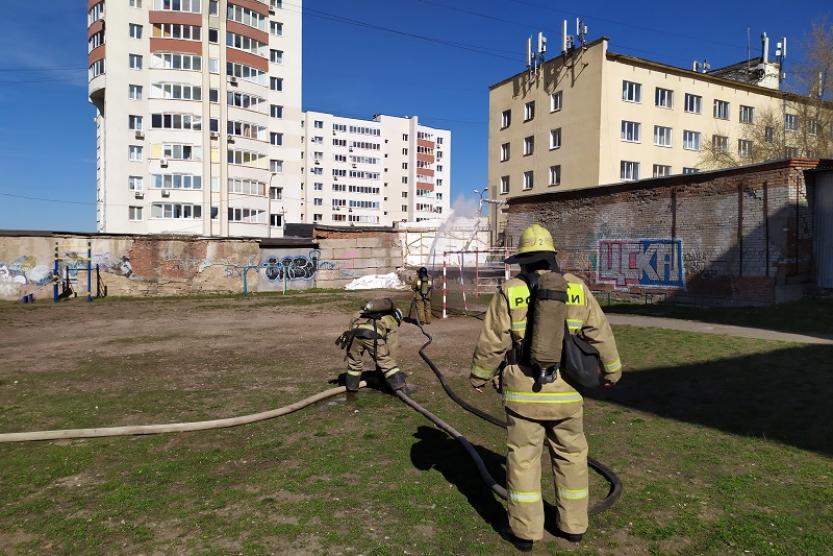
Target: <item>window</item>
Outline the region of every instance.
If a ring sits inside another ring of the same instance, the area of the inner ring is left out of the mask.
[[[266,80],[267,74],[263,71],[246,65],[229,62],[227,64],[227,75],[232,76],[260,85],[266,85]]]
[[[270,143],[273,145],[279,146],[283,144],[283,134],[281,133],[271,132],[270,135]]]
[[[154,0],[154,10],[179,11],[197,13],[201,13],[201,0]]]
[[[500,162],[508,161],[510,157],[510,145],[509,143],[505,143],[501,145]]]
[[[270,187],[269,191],[270,193],[270,199],[273,200],[282,200],[282,187]]]
[[[211,57],[209,60],[208,67],[209,73],[216,74],[220,74],[220,59]]]
[[[128,191],[143,191],[143,176],[128,176]]]
[[[142,7],[142,0],[129,0],[129,7],[133,7],[140,8]]]
[[[275,21],[270,21],[270,33],[275,36],[283,36],[283,23]]]
[[[209,15],[213,15],[215,16],[219,14],[219,0],[209,0]],[[212,215],[212,219],[216,216]]]
[[[701,114],[702,104],[702,98],[701,96],[685,93],[685,112],[690,113],[697,114]]]
[[[88,14],[88,26],[102,18],[104,15],[104,2],[102,1],[97,3],[89,9]]]
[[[229,91],[227,93],[227,101],[228,105],[260,112],[259,105],[260,105],[266,102],[264,98],[248,94]]]
[[[208,38],[209,43],[216,44],[220,43],[219,42],[219,29],[209,28],[208,37]]]
[[[765,129],[764,141],[768,143],[773,143],[774,141],[774,128],[770,126],[766,126]]]
[[[271,105],[270,108],[270,113],[271,117],[275,118],[280,119],[283,117],[283,106],[279,105]]]
[[[532,155],[534,151],[534,136],[529,136],[524,139],[524,145],[523,152],[524,156]]]
[[[314,120],[313,125],[314,128],[317,129],[323,129],[324,127],[324,122],[320,120]]]
[[[620,177],[622,180],[631,181],[639,179],[639,163],[630,161],[621,161],[620,166]]]
[[[628,142],[640,142],[640,136],[641,124],[637,122],[632,122],[623,120],[621,124],[621,140]]]
[[[281,227],[282,225],[282,214],[270,214],[270,225],[273,227]]]
[[[701,133],[696,131],[684,130],[683,135],[683,149],[688,150],[699,151],[701,147]]]
[[[174,173],[176,174],[155,174],[151,175],[152,185],[154,189],[173,189],[198,190],[202,190],[202,177],[198,175]],[[219,188],[219,184],[216,186]]]
[[[658,146],[671,147],[672,145],[672,128],[668,127],[660,126],[654,126],[654,144]]]
[[[179,24],[163,23],[153,24],[153,38],[177,39],[199,41],[201,40],[201,26],[196,26]]]
[[[129,26],[129,34],[130,38],[138,39],[142,39],[142,33],[143,27],[141,25],[130,23]]]
[[[202,129],[201,122],[201,116],[197,115],[173,113],[155,113],[151,115],[151,128],[156,129],[196,130],[198,131]]]
[[[129,221],[135,221],[142,220],[143,207],[137,206],[129,206]]]
[[[700,171],[696,168],[690,167],[683,167],[682,172],[685,175],[695,174],[699,172]]]
[[[105,59],[100,59],[95,62],[89,66],[88,73],[88,78],[92,79],[96,77],[105,73]]]
[[[403,170],[407,170],[408,168],[408,163],[406,162],[404,163],[402,163],[402,168]]]
[[[283,50],[270,49],[270,62],[277,64],[282,64],[283,60]]]
[[[719,135],[712,135],[712,149],[716,152],[724,152],[728,151],[728,137]]]
[[[142,56],[135,54],[129,54],[129,69],[140,70],[142,69]]]
[[[500,179],[500,194],[508,194],[510,190],[510,176],[502,176]]]
[[[661,165],[653,164],[653,177],[663,177],[671,175],[671,166],[667,165]]]
[[[314,214],[313,215],[313,222],[321,222],[323,219],[323,215],[321,214],[316,213]]]
[[[209,89],[209,101],[212,103],[219,103],[219,89]]]
[[[817,135],[818,131],[818,121],[812,119],[807,121],[807,129],[809,134],[812,135]],[[815,157],[811,157],[809,158],[813,158]]]
[[[714,118],[728,120],[730,116],[730,109],[729,102],[716,99],[715,98],[713,112]]]
[[[557,149],[561,147],[561,128],[560,128],[550,130],[550,144],[549,149]]]
[[[317,191],[323,191],[323,183],[319,182],[315,182],[317,183],[314,183],[314,190]]]
[[[314,206],[323,206],[323,199],[321,198],[314,198],[313,201]]]
[[[795,147],[786,147],[785,150],[785,156],[788,158],[795,158],[799,156],[799,149]]]
[[[798,119],[797,115],[793,114],[784,114],[784,126],[787,131],[798,131]]]
[[[558,91],[551,94],[550,97],[550,111],[553,112],[560,111],[562,108],[562,91]]]
[[[754,107],[741,105],[739,111],[739,118],[741,123],[745,123],[749,124],[753,123],[754,119]]]
[[[408,210],[408,209],[407,205],[401,205],[401,211],[403,212],[407,212]],[[342,214],[341,216],[343,216]]]
[[[622,99],[629,102],[634,102],[638,103],[641,102],[641,84],[624,80],[622,88]]]
[[[163,157],[167,159],[187,161],[197,161],[201,160],[202,147],[183,144],[163,144]]]
[[[267,48],[267,44],[264,43],[252,38],[231,32],[226,32],[226,42],[229,47],[245,51],[260,56],[266,56]]]
[[[129,115],[129,130],[142,131],[143,127],[143,120],[142,116],[133,115]]]
[[[266,31],[266,17],[250,9],[229,3],[227,7],[227,19],[253,27],[262,31]]]
[[[265,210],[244,208],[236,208],[228,207],[228,218],[229,222],[249,223],[258,224],[267,224],[267,213]]]
[[[264,196],[266,191],[266,183],[252,179],[228,178],[228,189],[229,193],[260,196]]]
[[[402,140],[407,142],[409,139],[409,135],[407,134],[403,134],[402,136]]]
[[[529,121],[533,119],[535,115],[535,101],[530,101],[525,104],[524,121]]]
[[[742,158],[751,158],[752,154],[752,149],[753,145],[752,141],[748,140],[738,139],[738,155]]]
[[[502,112],[501,119],[501,129],[503,129],[508,128],[511,124],[511,110],[506,110]]]
[[[135,85],[131,84],[129,87],[129,100],[142,100],[143,87],[139,85]]]
[[[156,98],[185,100],[196,100],[198,101],[202,99],[201,91],[201,87],[197,85],[174,83],[152,83],[151,90],[150,98]]]
[[[202,59],[200,56],[176,53],[161,53],[157,52],[152,54],[151,67],[158,69],[167,69],[182,70],[201,71],[202,67],[201,63]]]
[[[269,168],[271,172],[278,174],[283,172],[283,160],[271,159]]]
[[[523,189],[528,190],[532,189],[534,185],[534,171],[525,171],[523,174]]]
[[[129,161],[139,161],[143,160],[143,147],[138,145],[129,145]]]
[[[283,79],[281,78],[274,77],[270,77],[270,89],[274,91],[282,91],[283,89]]]
[[[555,165],[554,166],[550,166],[549,171],[549,186],[555,186],[560,185],[561,181],[561,165]]]
[[[408,150],[407,148],[403,148],[402,150],[402,154],[406,156],[408,155]]]
[[[247,122],[231,120],[227,122],[227,134],[230,136],[238,136],[256,140],[265,141],[267,137],[267,127]]]
[[[666,108],[670,109],[673,108],[673,91],[666,89],[657,87],[655,91],[655,105],[658,107]]]

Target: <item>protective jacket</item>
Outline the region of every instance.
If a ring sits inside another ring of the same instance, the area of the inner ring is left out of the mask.
[[[398,350],[398,333],[399,325],[394,316],[387,314],[376,320],[374,328],[374,320],[359,313],[354,318],[351,328],[357,332],[356,337],[364,337],[370,340],[374,339],[372,333],[375,332],[378,336],[376,339],[379,345],[384,344],[387,352],[391,357],[395,357]],[[367,331],[367,334],[362,335],[360,331]]]
[[[412,286],[413,291],[424,299],[429,299],[431,291],[433,286],[431,278],[424,278],[418,277]]]
[[[520,416],[541,420],[557,420],[573,415],[580,409],[583,399],[580,393],[567,383],[559,373],[555,382],[544,384],[537,392],[533,390],[535,370],[519,362],[513,355],[521,352],[520,348],[526,332],[530,293],[527,283],[518,278],[507,280],[504,286],[494,297],[486,313],[482,330],[473,357],[470,379],[473,386],[480,387],[494,379],[502,367],[501,386],[505,407]],[[572,274],[564,273],[567,283],[567,326],[571,334],[580,334],[599,351],[607,382],[615,383],[620,379],[622,366],[610,326],[598,303],[582,280]],[[552,323],[552,326],[563,326],[563,323]]]

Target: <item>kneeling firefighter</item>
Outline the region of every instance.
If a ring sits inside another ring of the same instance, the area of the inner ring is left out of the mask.
[[[533,542],[544,538],[544,512],[541,490],[541,454],[546,441],[554,472],[559,528],[562,536],[573,542],[579,542],[588,526],[588,450],[583,428],[583,399],[577,388],[614,384],[620,379],[622,366],[610,326],[598,303],[582,280],[571,274],[560,272],[555,258],[556,252],[551,233],[535,223],[522,233],[516,254],[505,260],[509,264],[521,264],[521,275],[507,281],[489,306],[474,354],[470,379],[472,386],[479,391],[488,383],[499,378],[507,419],[507,476],[509,530],[501,531],[502,536],[523,551],[531,551]]]
[[[431,294],[433,287],[432,281],[426,267],[421,267],[418,272],[417,278],[412,285],[412,290],[414,291],[413,306],[415,307],[418,320],[423,324],[430,324],[432,319],[431,306]]]
[[[342,334],[335,343],[347,351],[346,358],[348,369],[346,375],[346,387],[349,392],[358,391],[363,369],[363,357],[367,352],[371,356],[378,370],[382,372],[389,387],[394,391],[406,387],[405,376],[394,359],[398,348],[398,329],[402,320],[402,314],[390,298],[370,300],[351,321],[350,329]]]

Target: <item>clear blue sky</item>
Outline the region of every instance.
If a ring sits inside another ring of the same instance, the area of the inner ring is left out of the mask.
[[[305,1],[303,86],[304,108],[368,118],[375,113],[418,115],[424,123],[453,130],[452,197],[471,196],[472,189],[486,184],[488,85],[523,69],[525,37],[543,30],[549,36],[552,55],[559,45],[560,21],[580,15],[589,23],[590,40],[604,34],[611,39],[610,49],[689,68],[693,59],[708,58],[713,67],[746,59],[747,27],[751,29],[753,55],[759,54],[759,35],[764,30],[774,39],[786,34],[791,42],[788,63],[795,64],[802,54],[801,42],[813,22],[825,17],[833,23],[833,4],[825,0],[735,2],[715,1],[658,3],[645,1],[576,3],[539,0],[309,0]],[[86,98],[86,70],[43,71],[38,68],[84,68],[86,64],[86,0],[51,0],[47,2],[9,2],[0,21],[0,50],[5,53],[0,68],[0,194],[77,201],[73,205],[0,196],[0,229],[95,230],[94,113]],[[433,42],[404,34],[418,35],[441,41]],[[402,34],[384,31],[377,27],[393,28]],[[285,0],[288,9],[293,9],[294,0]]]

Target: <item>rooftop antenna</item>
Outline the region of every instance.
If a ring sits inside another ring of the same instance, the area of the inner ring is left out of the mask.
[[[547,50],[547,39],[543,32],[538,32],[538,51],[537,55],[538,59],[538,65],[543,64],[545,58],[545,54]]]
[[[581,47],[585,49],[586,42],[586,38],[588,31],[588,27],[582,19],[576,17],[576,36]]]
[[[533,70],[534,58],[534,54],[532,48],[532,38],[531,36],[527,38],[527,51],[526,55],[527,59],[527,69],[531,74]]]
[[[573,37],[568,34],[568,23],[566,19],[562,21],[561,54],[565,54],[573,48]]]
[[[692,71],[700,73],[707,73],[711,67],[706,58],[703,62],[697,61],[693,61],[692,66]]]
[[[769,61],[769,38],[765,32],[761,33],[762,49],[762,63],[766,65]]]
[[[783,36],[781,40],[776,45],[776,57],[778,61],[779,69],[779,90],[781,84],[786,78],[786,73],[784,70],[784,62],[787,56],[787,38]]]

